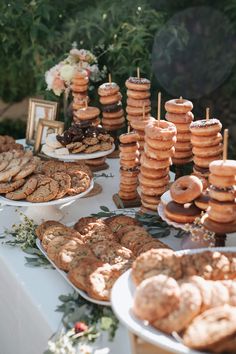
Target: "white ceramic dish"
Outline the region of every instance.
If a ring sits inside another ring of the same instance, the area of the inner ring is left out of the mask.
[[[100,151],[89,154],[84,153],[72,154],[62,155],[56,154],[55,152],[45,153],[44,151],[45,155],[46,155],[53,158],[64,161],[68,161],[83,160],[94,159],[106,156],[112,153],[115,149],[115,145],[113,144],[112,148],[109,150],[104,151]]]
[[[111,303],[108,301],[102,301],[94,299],[88,296],[88,294],[82,290],[81,290],[71,283],[67,276],[67,273],[59,269],[51,260],[47,255],[47,254],[41,244],[40,240],[38,238],[36,241],[36,244],[39,249],[53,266],[66,281],[69,285],[73,287],[79,294],[80,295],[86,300],[93,303],[105,306],[111,306]]]
[[[171,352],[181,354],[205,354],[202,352],[192,350],[184,345],[173,337],[162,332],[149,325],[147,325],[142,321],[136,318],[132,312],[133,298],[135,287],[131,277],[131,270],[126,271],[115,283],[112,290],[111,299],[112,307],[116,315],[121,322],[133,333],[140,337],[144,340],[152,344]],[[190,254],[201,253],[206,250],[213,251],[236,252],[236,247],[228,247],[226,248],[209,248],[177,251],[176,253],[183,254]]]

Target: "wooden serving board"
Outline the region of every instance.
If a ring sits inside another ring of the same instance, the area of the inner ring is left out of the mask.
[[[125,200],[121,199],[117,193],[115,194],[114,194],[112,198],[115,204],[118,209],[129,208],[140,207],[141,205],[141,200],[139,196],[135,199],[129,200]]]

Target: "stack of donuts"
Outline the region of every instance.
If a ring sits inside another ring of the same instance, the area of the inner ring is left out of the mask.
[[[151,110],[150,91],[150,81],[145,78],[131,77],[126,80],[125,84],[127,88],[127,105],[126,109],[127,115],[127,119],[130,123],[131,127],[138,133],[140,137],[139,142],[141,152],[144,147],[144,130],[149,118]]]
[[[139,163],[139,152],[138,150],[139,146],[137,141],[139,137],[136,133],[133,132],[120,135],[120,147],[119,145],[120,151],[120,189],[118,194],[121,199],[126,200],[132,200],[136,199],[138,195],[137,191],[138,181],[139,167],[138,169]]]
[[[227,224],[232,223],[236,221],[236,161],[232,160],[216,160],[211,162],[209,166],[210,171],[209,180],[210,184],[209,191],[210,198],[209,202],[209,206],[207,210],[208,217],[214,222],[222,224]]]
[[[176,127],[172,123],[162,120],[158,121],[151,117],[149,122],[145,128],[145,139],[144,152],[141,157],[141,165],[139,179],[141,195],[142,210],[147,210],[156,211],[160,201],[160,197],[167,189],[169,181],[169,168],[172,162],[171,158],[172,158],[174,151],[174,145],[176,141]]]
[[[196,206],[194,202],[201,194],[203,190],[203,186],[201,180],[197,177],[192,175],[190,176],[184,176],[179,178],[171,185],[170,189],[170,193],[172,200],[166,205],[164,211],[166,216],[171,220],[180,223],[192,223],[195,219],[201,215],[201,209]]]
[[[72,105],[73,111],[75,111],[86,106],[86,100],[88,104],[89,98],[87,94],[89,80],[88,75],[86,70],[77,70],[72,80],[71,91],[72,91],[73,101]],[[77,120],[75,116],[75,121]]]
[[[191,136],[189,127],[194,118],[194,114],[190,111],[193,109],[193,105],[191,101],[181,98],[177,99],[168,100],[165,104],[165,108],[167,112],[165,116],[167,121],[174,123],[177,129],[177,141],[175,145],[175,153],[173,159],[173,163],[177,165],[182,165],[188,163],[192,161],[192,148],[190,140]]]
[[[97,107],[87,106],[86,107],[78,109],[78,110],[74,112],[74,121],[77,123],[81,122],[86,121],[90,123],[95,126],[97,126],[100,124],[100,120],[99,117],[100,111]]]
[[[193,159],[194,163],[193,172],[195,176],[201,177],[203,181],[207,182],[208,178],[209,174],[209,165],[212,161],[216,160],[221,159],[223,149],[222,140],[222,136],[220,132],[222,127],[222,125],[219,120],[213,118],[213,119],[195,121],[190,124],[191,137],[191,141],[193,148],[193,152],[194,156]],[[207,186],[206,182],[205,188]]]
[[[121,102],[122,96],[119,90],[120,90],[119,86],[113,82],[108,82],[99,86],[98,91],[99,96],[100,96],[99,100],[101,104],[102,114],[102,125],[106,130],[111,131],[117,130],[123,127],[125,122],[124,113]]]

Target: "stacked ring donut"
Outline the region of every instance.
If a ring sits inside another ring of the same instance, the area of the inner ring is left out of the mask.
[[[89,121],[92,125],[97,126],[100,124],[100,117],[99,119],[100,110],[96,107],[89,106],[81,108],[74,112],[74,119],[77,123],[80,122],[85,121]]]
[[[138,141],[139,137],[136,133],[133,132],[120,135],[120,147],[119,145],[120,151],[120,186],[118,194],[122,200],[133,200],[138,197],[137,188],[138,184],[139,164],[139,158],[138,160],[139,155],[138,148],[139,148]]]
[[[194,118],[193,113],[190,111],[193,109],[193,105],[191,101],[181,98],[177,99],[168,100],[165,104],[165,108],[167,112],[165,116],[167,121],[171,122],[176,125],[177,131],[177,141],[175,145],[175,153],[173,157],[173,163],[177,165],[182,165],[192,161],[192,148],[190,140],[190,131],[189,127]]]
[[[86,101],[89,102],[88,91],[88,86],[89,80],[88,75],[86,70],[78,70],[74,75],[72,81],[71,88],[73,99],[72,105],[73,111],[77,111],[77,110],[86,106]],[[74,119],[77,123],[78,119],[74,114]]]
[[[209,180],[210,184],[209,189],[209,193],[210,197],[209,206],[207,210],[208,218],[215,224],[226,224],[235,223],[236,219],[236,160],[216,160],[211,162],[209,166],[210,171]]]
[[[222,126],[219,120],[212,118],[214,119],[203,120],[199,120],[192,122],[190,126],[191,136],[191,141],[193,148],[193,156],[194,165],[193,169],[194,175],[204,178],[208,181],[209,171],[209,165],[212,161],[217,160],[221,158],[223,148],[222,143],[222,136],[220,132],[222,127]]]
[[[127,88],[127,104],[126,108],[127,118],[130,123],[131,127],[139,134],[139,148],[142,152],[144,148],[144,130],[146,125],[150,118],[151,106],[150,95],[150,81],[145,78],[131,77],[126,80],[125,84]]]
[[[141,166],[139,178],[141,193],[141,197],[142,209],[147,210],[156,211],[160,200],[160,196],[166,191],[169,181],[169,167],[171,163],[171,158],[174,153],[174,145],[176,141],[176,127],[172,123],[162,120],[158,121],[152,118],[145,128],[145,137],[144,152],[141,157]]]
[[[99,86],[98,91],[99,96],[100,96],[99,100],[101,105],[102,113],[102,125],[106,130],[111,131],[117,130],[123,127],[125,122],[124,113],[121,102],[122,96],[119,90],[120,90],[119,86],[113,82],[108,82]]]

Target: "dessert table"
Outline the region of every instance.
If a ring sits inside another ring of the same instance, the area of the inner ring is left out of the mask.
[[[55,270],[25,266],[25,255],[19,248],[1,244],[0,251],[0,277],[1,281],[0,294],[0,311],[1,315],[0,330],[1,354],[40,354],[46,349],[48,339],[58,328],[60,324],[61,313],[55,311],[60,302],[57,296],[70,294],[73,290]],[[66,224],[71,224],[83,216],[87,216],[100,211],[100,206],[105,205],[111,210],[115,210],[115,206],[112,200],[112,195],[118,191],[119,181],[119,159],[109,159],[110,168],[104,172],[108,175],[112,173],[115,177],[97,177],[104,190],[101,194],[92,197],[76,200],[65,205],[60,206],[65,217],[60,221]],[[127,330],[120,324],[115,338],[113,342],[109,342],[105,336],[99,339],[99,346],[110,348],[110,353],[115,354],[125,353],[130,354],[131,349]],[[11,228],[14,223],[20,222],[20,217],[14,206],[0,206],[0,234],[3,234],[5,228]],[[177,250],[182,248],[181,240],[170,235],[162,240],[173,248]],[[231,243],[230,237],[227,244]]]

